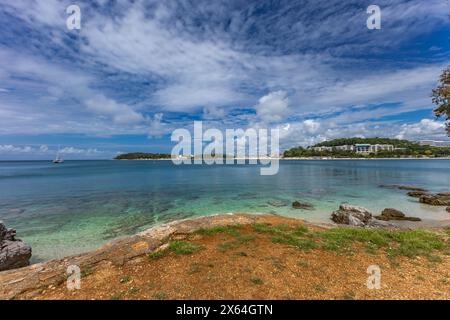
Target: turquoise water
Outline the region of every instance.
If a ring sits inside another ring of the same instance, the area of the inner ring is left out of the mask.
[[[387,207],[393,207],[404,211],[413,216],[435,220],[450,218],[443,208],[433,207],[418,203],[416,199],[407,197],[404,191],[380,188],[379,184],[404,184],[421,186],[434,191],[450,191],[450,160],[385,160],[355,161],[281,161],[279,173],[274,176],[261,176],[258,165],[224,165],[220,166],[194,165],[175,166],[169,161],[68,161],[61,165],[55,165],[49,162],[0,162],[0,218],[9,226],[17,229],[19,236],[33,246],[33,261],[36,262],[91,250],[112,239],[136,233],[156,224],[195,216],[233,212],[276,213],[316,221],[328,221],[331,212],[343,202],[364,206],[376,213]],[[309,202],[316,207],[311,211],[291,209],[291,203],[295,200]]]

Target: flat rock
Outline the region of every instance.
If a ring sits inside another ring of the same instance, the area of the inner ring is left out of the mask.
[[[439,194],[422,195],[419,199],[420,202],[423,203],[435,206],[450,206],[450,194],[448,193],[437,193]]]
[[[427,192],[427,190],[423,188],[414,186],[404,185],[398,185],[395,184],[391,185],[379,185],[379,187],[384,188],[389,188],[394,189],[405,190],[414,191]]]
[[[416,217],[408,217],[402,212],[396,209],[391,208],[387,208],[382,211],[381,215],[377,216],[375,216],[376,219],[385,221],[396,220],[416,221],[421,221],[421,219]]]

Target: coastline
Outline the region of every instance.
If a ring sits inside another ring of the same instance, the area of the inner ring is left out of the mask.
[[[318,157],[298,157],[286,158],[282,157],[280,158],[263,158],[261,159],[268,160],[304,160],[308,161],[315,160],[368,160],[450,160],[450,157],[446,157],[424,158],[411,158],[407,157],[399,158],[330,158],[326,157],[322,158]],[[172,159],[112,159],[115,161],[172,161]],[[258,160],[262,158],[236,158],[233,160]]]
[[[67,277],[67,266],[74,265],[79,267],[83,278],[89,278],[88,282],[94,286],[102,279],[97,277],[106,272],[110,276],[116,276],[125,269],[134,268],[138,265],[149,263],[147,256],[158,256],[167,249],[170,241],[180,241],[185,239],[202,240],[203,246],[214,246],[210,240],[198,234],[198,230],[225,230],[234,226],[243,226],[266,225],[308,228],[315,231],[323,231],[335,229],[338,225],[331,223],[313,223],[298,219],[275,215],[230,213],[231,214],[209,216],[180,220],[154,227],[132,236],[112,241],[94,251],[31,265],[23,268],[0,272],[0,299],[33,299],[52,298],[62,299],[81,298],[76,295],[83,292],[68,292],[64,285]],[[174,266],[179,266],[183,258],[176,255],[169,259],[176,259]],[[207,257],[211,259],[217,255],[222,256],[223,251],[210,253]],[[326,259],[335,259],[334,255],[326,254]],[[446,265],[450,262],[446,256],[438,259],[444,259]],[[358,248],[355,252],[359,255],[364,253]],[[315,262],[328,264],[327,260],[322,261],[318,260]],[[153,269],[164,274],[164,269]],[[409,230],[410,226],[405,225],[404,230]],[[440,230],[443,228],[432,228],[429,230]],[[248,234],[245,239],[255,236]],[[377,253],[376,257],[381,259],[381,255]],[[106,296],[98,296],[95,298],[106,298]],[[233,242],[225,242],[222,246]],[[346,258],[341,261],[346,261],[351,258]],[[240,244],[245,245],[246,240]],[[287,251],[291,252],[288,245]],[[368,259],[364,255],[364,260]],[[361,230],[365,229],[355,228]]]

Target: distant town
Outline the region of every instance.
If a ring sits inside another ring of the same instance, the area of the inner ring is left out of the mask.
[[[383,138],[346,138],[327,141],[305,148],[300,146],[292,148],[279,155],[279,158],[359,158],[450,158],[450,141],[439,141],[429,140],[413,141]],[[132,153],[121,154],[115,157],[115,160],[170,160],[172,155],[161,153],[151,153],[138,152]],[[200,156],[191,155],[190,158],[200,158]],[[216,158],[221,155],[211,155]],[[226,154],[221,156],[225,158]],[[241,159],[236,156],[235,159]],[[184,158],[180,156],[178,159]],[[251,159],[247,156],[246,159]]]
[[[306,148],[300,147],[292,148],[284,152],[283,158],[310,157],[322,157],[345,158],[423,158],[450,157],[450,141],[435,141],[431,140],[413,141],[395,139],[381,138],[346,138],[327,141]]]

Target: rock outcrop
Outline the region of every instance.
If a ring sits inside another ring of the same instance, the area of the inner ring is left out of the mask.
[[[375,216],[376,219],[385,221],[396,220],[416,221],[421,221],[421,219],[416,217],[408,217],[402,212],[398,210],[391,208],[387,208],[382,211],[381,215],[377,216]]]
[[[362,227],[368,225],[372,219],[372,215],[367,209],[363,207],[346,204],[341,204],[338,210],[332,213],[331,218],[334,222],[340,224],[344,224],[354,226],[360,226]]]
[[[423,203],[435,206],[450,206],[450,193],[436,193],[438,194],[422,195],[419,199],[420,202]]]
[[[292,203],[292,207],[295,209],[313,210],[314,208],[315,207],[311,204],[297,201],[295,201]]]
[[[15,239],[16,234],[16,230],[7,228],[0,220],[0,271],[24,267],[29,265],[31,263],[29,261],[31,257],[31,247],[26,244],[22,241],[18,239]]]

